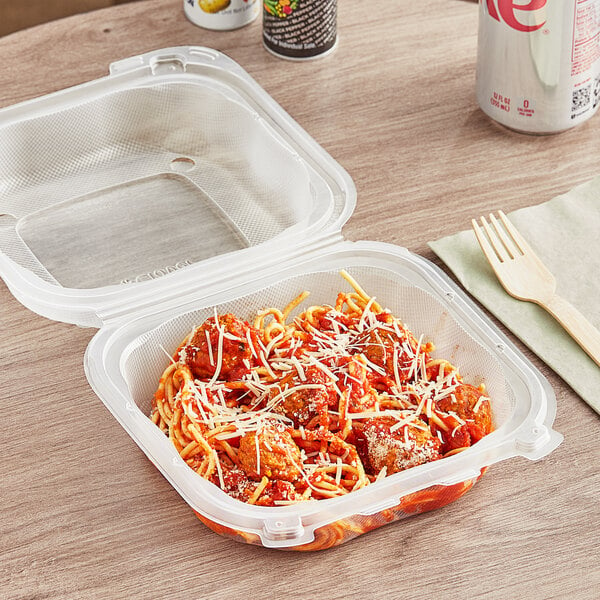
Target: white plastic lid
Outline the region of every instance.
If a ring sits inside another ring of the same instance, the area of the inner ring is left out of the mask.
[[[0,111],[0,273],[15,296],[30,309],[55,320],[98,326],[113,316],[148,303],[162,302],[261,263],[266,267],[337,235],[355,207],[356,190],[348,174],[260,88],[256,82],[232,60],[216,51],[196,46],[159,50],[111,64],[109,76]]]

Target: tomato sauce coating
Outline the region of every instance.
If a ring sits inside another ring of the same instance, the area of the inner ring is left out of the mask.
[[[153,403],[152,419],[169,437],[189,466],[235,499],[263,506],[275,506],[310,500],[326,499],[347,494],[386,477],[467,449],[493,430],[490,402],[483,389],[464,383],[457,368],[442,357],[432,358],[433,344],[413,335],[398,318],[361,292],[338,295],[335,306],[312,305],[292,319],[289,309],[261,309],[252,325],[228,312],[208,318],[185,340],[161,378]]]
[[[440,443],[438,438],[432,434],[427,424],[420,419],[413,424],[406,424],[392,432],[392,428],[398,421],[389,417],[381,417],[367,420],[364,425],[355,431],[355,445],[368,474],[377,475],[384,467],[388,475],[428,462],[442,458],[439,451]]]
[[[241,466],[252,479],[259,479],[264,476],[270,479],[277,479],[287,481],[294,481],[301,476],[298,466],[301,462],[300,450],[289,433],[282,427],[274,424],[264,426],[259,430],[247,433],[240,439],[238,457]]]
[[[217,320],[209,318],[195,331],[192,338],[181,352],[182,356],[196,378],[212,378],[219,367],[218,378],[230,381],[238,379],[251,370],[255,362],[248,337],[256,339],[256,331],[247,324],[230,313],[219,316]],[[219,362],[219,347],[221,351],[221,359]]]

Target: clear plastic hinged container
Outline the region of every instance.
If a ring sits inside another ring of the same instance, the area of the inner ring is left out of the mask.
[[[353,212],[357,192],[348,174],[264,92],[242,68],[218,51],[199,47],[179,47],[152,52],[112,64],[108,77],[0,110],[0,272],[15,297],[32,310],[51,319],[100,328],[85,354],[85,369],[92,388],[123,427],[206,525],[220,534],[267,547],[306,550],[326,549],[394,520],[445,505],[469,490],[489,465],[515,455],[537,460],[556,448],[563,437],[552,429],[556,399],[546,380],[449,279],[431,263],[401,247],[367,241],[353,242],[343,239],[341,229]],[[304,289],[311,290],[311,304],[332,302],[345,284],[338,272],[345,268],[362,286],[407,323],[412,331],[436,342],[436,353],[459,365],[464,380],[475,385],[484,381],[492,401],[494,431],[464,452],[397,473],[342,497],[275,507],[253,506],[232,498],[188,467],[169,440],[149,418],[152,397],[169,359],[187,333],[215,310],[251,319],[262,306],[283,306]]]

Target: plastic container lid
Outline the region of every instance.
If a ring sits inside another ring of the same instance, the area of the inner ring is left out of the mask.
[[[219,52],[205,48],[185,47],[153,52],[111,64],[109,76],[0,111],[0,267],[6,283],[21,302],[38,313],[60,321],[99,326],[115,312],[130,311],[138,303],[153,302],[237,273],[257,260],[266,261],[301,252],[303,247],[321,243],[339,232],[355,206],[356,192],[350,177],[235,62]]]
[[[380,515],[417,490],[476,480],[487,465],[516,455],[538,460],[563,440],[552,428],[556,407],[554,395],[546,380],[437,267],[400,247],[372,242],[348,242],[340,230],[353,211],[357,195],[349,175],[232,60],[209,48],[187,47],[161,50],[112,64],[110,76],[0,111],[0,273],[13,293],[25,306],[52,319],[101,327],[86,350],[85,365],[90,385],[130,435],[201,518],[269,547],[294,547],[309,543],[320,528],[352,516]],[[312,289],[311,302],[331,302],[343,284],[336,271],[347,269],[415,331],[435,339],[439,353],[459,365],[466,382],[485,383],[491,395],[496,431],[460,454],[398,473],[344,497],[273,508],[248,505],[230,497],[187,467],[171,443],[148,418],[151,398],[168,357],[194,325],[198,325],[215,308],[249,316],[264,304],[283,305],[302,289]]]

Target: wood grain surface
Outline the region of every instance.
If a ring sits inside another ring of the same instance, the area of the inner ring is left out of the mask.
[[[16,2],[9,0],[0,0],[0,35],[5,35],[29,27],[67,16],[77,14],[123,3],[129,0],[28,0],[25,6],[20,2]]]
[[[383,527],[337,548],[314,554],[288,553],[235,543],[209,531],[140,451],[91,390],[83,372],[83,354],[95,331],[50,321],[29,312],[0,283],[0,406],[2,417],[0,453],[0,599],[85,598],[266,598],[391,598],[596,599],[600,591],[598,418],[590,408],[533,354],[523,351],[550,380],[559,400],[555,426],[566,438],[556,451],[538,463],[516,458],[493,466],[473,490],[449,507]],[[478,110],[474,95],[477,5],[456,0],[339,2],[339,46],[330,56],[316,61],[294,63],[275,58],[262,49],[260,21],[234,32],[210,32],[191,25],[184,17],[180,0],[143,0],[53,22],[0,39],[0,103],[1,107],[103,76],[112,61],[162,47],[193,44],[214,47],[235,59],[350,173],[358,189],[358,207],[344,230],[346,238],[379,240],[399,244],[436,262],[426,242],[469,227],[471,217],[502,208],[505,212],[547,200],[600,173],[600,115],[557,137],[530,137],[512,133],[492,123]]]

